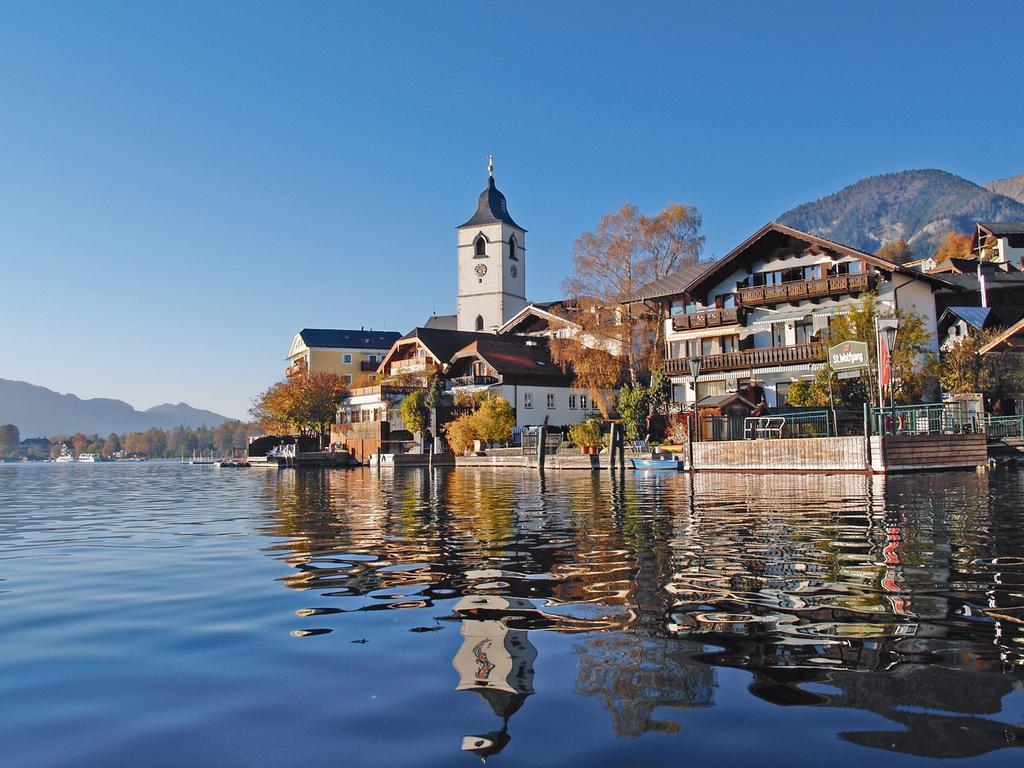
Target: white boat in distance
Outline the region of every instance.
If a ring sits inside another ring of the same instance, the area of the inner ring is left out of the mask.
[[[81,453],[78,458],[77,461],[81,462],[92,463],[102,462],[106,460],[99,454],[85,453]]]

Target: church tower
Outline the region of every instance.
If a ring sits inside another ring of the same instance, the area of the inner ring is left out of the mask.
[[[476,212],[467,222],[458,227],[458,268],[457,329],[461,331],[479,331],[494,332],[527,305],[525,286],[525,230],[515,223],[508,211],[505,197],[496,187],[493,176],[493,157],[489,157],[489,173],[488,186],[479,197]]]

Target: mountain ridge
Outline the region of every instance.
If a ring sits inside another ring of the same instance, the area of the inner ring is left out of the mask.
[[[1015,176],[1005,178],[991,181],[983,185],[988,190],[1006,196],[1019,202],[1024,203],[1024,172]]]
[[[941,169],[915,169],[866,177],[822,198],[799,205],[781,214],[777,219],[780,223],[833,240],[869,253],[876,253],[884,243],[902,239],[908,242],[918,258],[932,255],[948,231],[971,232],[976,221],[1024,220],[1024,203]],[[1003,181],[1012,181],[1020,177],[1011,177]]]
[[[81,398],[71,393],[63,394],[41,386],[22,381],[0,378],[0,424],[11,423],[18,427],[23,438],[80,432],[105,435],[114,432],[120,434],[153,428],[170,429],[178,426],[197,427],[202,426],[215,427],[231,419],[212,411],[195,408],[183,402],[175,404],[165,403],[143,410],[138,410],[125,401],[112,398]]]

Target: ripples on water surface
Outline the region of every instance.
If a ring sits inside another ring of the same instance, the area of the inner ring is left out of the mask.
[[[962,473],[895,478],[645,474],[550,473],[546,479],[512,470],[295,472],[241,471],[153,463],[148,465],[0,465],[0,761],[4,766],[217,765],[473,765],[483,756],[491,765],[900,765],[956,756],[969,764],[1020,765],[1024,760],[1024,484],[1020,473]]]

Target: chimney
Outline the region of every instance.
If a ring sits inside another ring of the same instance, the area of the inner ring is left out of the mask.
[[[980,291],[981,307],[987,307],[987,296],[986,275],[991,271],[991,265],[986,262],[979,261],[978,266],[978,276]]]

